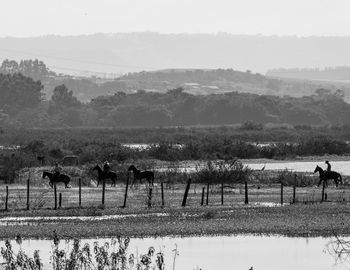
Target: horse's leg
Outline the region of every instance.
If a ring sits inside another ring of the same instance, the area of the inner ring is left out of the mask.
[[[153,183],[153,179],[151,177],[147,178],[147,179],[149,183],[149,185],[153,187],[154,186]]]

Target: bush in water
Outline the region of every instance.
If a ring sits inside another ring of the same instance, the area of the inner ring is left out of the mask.
[[[92,248],[88,243],[82,244],[80,240],[74,238],[71,250],[63,249],[59,248],[60,240],[55,231],[54,233],[52,251],[50,262],[53,269],[57,270],[96,269],[100,270],[105,269],[136,270],[144,270],[148,269],[161,270],[165,270],[164,257],[162,252],[156,253],[154,248],[151,246],[146,254],[141,254],[139,259],[134,255],[127,252],[131,238],[126,238],[118,237],[110,241],[100,245],[98,242],[94,242]],[[17,254],[13,251],[12,246],[9,240],[5,240],[5,247],[1,247],[1,256],[3,260],[3,264],[6,270],[16,270],[21,269],[38,270],[43,269],[43,264],[39,254],[39,250],[35,250],[32,258],[25,254],[21,247],[22,241],[21,237],[17,235],[16,242],[20,247]]]

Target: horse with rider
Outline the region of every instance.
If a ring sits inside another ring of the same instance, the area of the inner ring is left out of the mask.
[[[47,171],[43,171],[42,179],[43,178],[44,180],[47,176],[49,179],[49,183],[51,187],[52,189],[54,184],[54,183],[58,183],[61,182],[65,184],[65,188],[68,188],[69,186],[70,180],[71,180],[69,176],[61,173],[62,171],[62,167],[56,161],[53,171],[53,173]]]
[[[98,174],[97,185],[98,186],[101,181],[104,181],[108,179],[111,180],[111,186],[116,186],[117,176],[116,172],[112,171],[111,172],[111,167],[109,162],[107,161],[105,161],[103,165],[103,169],[98,165],[97,165],[91,170],[96,170]]]
[[[325,162],[326,166],[327,164],[327,169],[324,171],[321,167],[317,165],[314,171],[314,173],[318,172],[319,174],[319,181],[318,186],[320,185],[323,180],[325,184],[325,186],[328,186],[328,180],[334,180],[334,181],[337,188],[338,184],[343,184],[342,181],[342,176],[337,172],[331,170],[331,165],[329,161],[327,159]]]

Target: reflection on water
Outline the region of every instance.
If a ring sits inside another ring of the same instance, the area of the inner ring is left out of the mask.
[[[200,268],[204,270],[225,270],[237,269],[247,270],[251,268],[258,270],[289,270],[301,269],[314,270],[340,270],[349,268],[349,264],[343,262],[339,263],[327,250],[330,242],[335,240],[335,238],[291,238],[275,236],[226,236],[204,237],[187,237],[183,238],[179,237],[151,238],[135,238],[130,241],[129,252],[136,254],[144,254],[151,245],[157,250],[162,250],[164,254],[166,269],[171,269],[173,264],[174,256],[174,249],[177,248],[179,254],[176,258],[176,269],[180,270]],[[33,252],[36,249],[40,250],[41,257],[44,258],[44,263],[48,266],[52,241],[46,240],[25,240],[21,246],[24,250]],[[72,242],[61,241],[63,245],[69,246]],[[102,243],[110,239],[99,239],[98,241]],[[92,244],[95,240],[82,240]],[[4,246],[4,242],[0,242],[0,246]]]
[[[336,264],[341,264],[346,265],[350,268],[350,241],[347,239],[341,238],[336,236],[335,239],[329,242],[326,247],[327,252],[335,258]]]
[[[150,217],[148,218],[157,217],[163,217],[171,215],[167,213],[145,213],[143,214],[122,214],[124,215],[117,214],[113,215],[93,216],[40,216],[30,217],[32,216],[26,217],[4,217],[0,219],[0,226],[13,225],[32,224],[36,224],[42,222],[46,222],[69,221],[92,221],[115,220],[128,218],[133,217]]]

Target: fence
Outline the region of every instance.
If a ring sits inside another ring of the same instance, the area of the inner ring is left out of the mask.
[[[0,188],[0,208],[6,210],[14,210],[19,209],[24,210],[48,208],[58,209],[63,208],[96,207],[126,207],[130,208],[151,207],[196,207],[210,205],[221,205],[228,206],[244,204],[254,205],[271,206],[299,203],[307,204],[311,203],[330,202],[350,202],[350,186],[343,186],[336,188],[332,186],[328,187],[309,187],[285,186],[281,184],[266,185],[252,184],[248,183],[231,185],[202,183],[192,183],[190,178],[186,184],[173,184],[157,183],[153,186],[139,185],[131,188],[129,185],[129,176],[126,183],[115,187],[111,187],[105,183],[98,187],[82,187],[82,179],[79,178],[77,186],[66,190],[62,185],[54,185],[53,189],[45,187],[35,187],[30,185],[30,179],[27,180],[26,186],[6,186]]]

